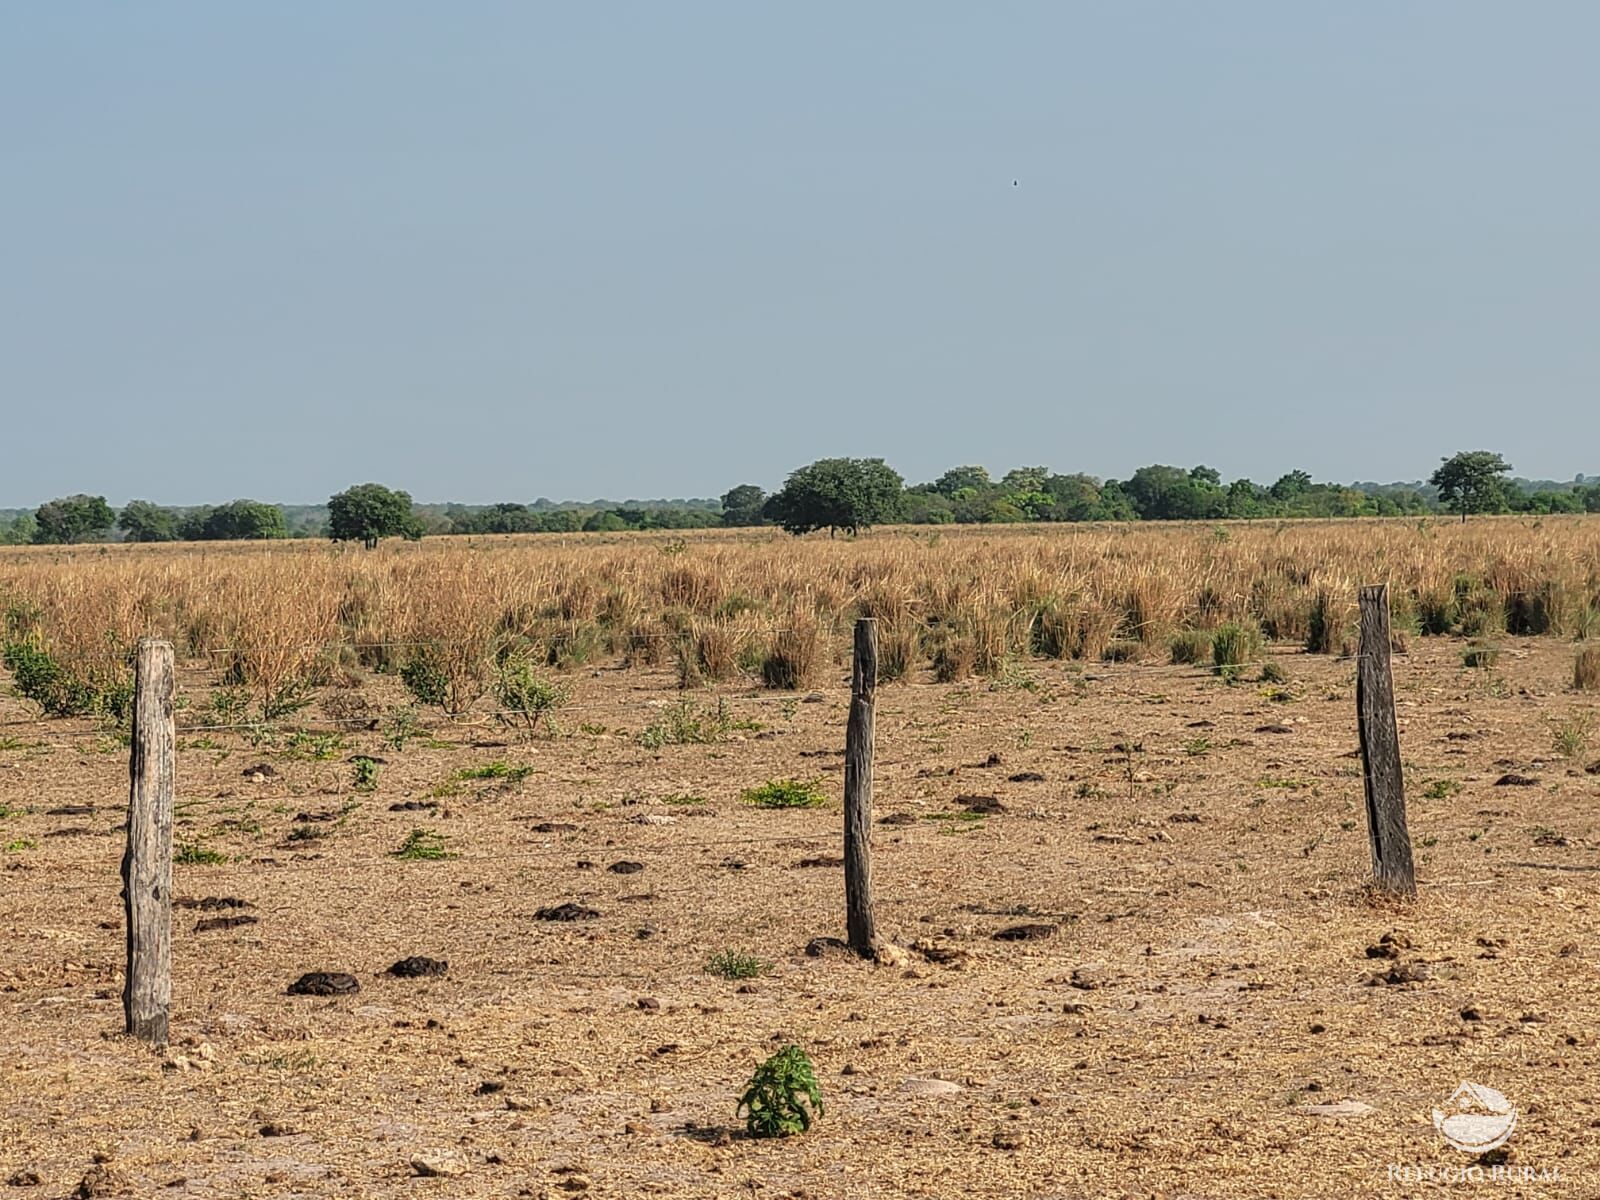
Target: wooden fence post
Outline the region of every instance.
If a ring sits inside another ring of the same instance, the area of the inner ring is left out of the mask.
[[[861,618],[855,624],[851,705],[848,719],[845,770],[844,861],[847,913],[847,944],[861,957],[876,957],[876,934],[871,882],[871,836],[874,740],[874,706],[877,681],[877,624],[874,618]]]
[[[171,995],[171,903],[175,766],[175,679],[173,646],[166,641],[145,638],[137,644],[130,764],[130,792],[126,848],[122,864],[127,946],[124,1004],[127,1033],[161,1047],[167,1044]]]
[[[1381,585],[1360,588],[1360,653],[1357,676],[1357,704],[1372,871],[1377,885],[1387,891],[1412,896],[1416,890],[1411,844],[1406,819],[1402,766],[1395,713],[1391,666],[1390,613],[1387,586]]]

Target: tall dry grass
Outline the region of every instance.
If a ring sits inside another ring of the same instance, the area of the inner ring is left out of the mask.
[[[1401,633],[1594,635],[1600,610],[1600,519],[1234,524],[1225,534],[1196,526],[1036,527],[1025,530],[881,530],[859,540],[795,539],[767,531],[670,536],[455,538],[385,546],[374,552],[310,543],[189,547],[130,546],[0,551],[0,604],[7,639],[30,638],[76,670],[116,673],[141,634],[167,635],[187,657],[214,665],[218,677],[265,694],[320,681],[343,669],[397,670],[423,654],[449,679],[454,704],[468,704],[484,692],[500,656],[532,652],[559,669],[605,657],[631,665],[676,665],[684,686],[745,675],[779,687],[807,686],[846,655],[849,624],[860,614],[879,618],[885,676],[900,678],[927,666],[942,680],[998,671],[1020,656],[1097,659],[1109,654],[1166,660],[1175,633],[1244,624],[1321,653],[1342,653],[1351,645],[1356,583],[1388,581]]]

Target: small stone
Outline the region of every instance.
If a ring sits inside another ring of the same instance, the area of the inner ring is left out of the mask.
[[[1057,926],[1040,923],[1028,923],[1007,927],[992,935],[993,940],[1008,941],[1042,940],[1052,937],[1057,933]]]
[[[465,1173],[466,1165],[458,1155],[450,1151],[430,1151],[417,1154],[410,1161],[410,1166],[417,1176],[446,1178],[459,1176]]]
[[[609,872],[624,875],[638,873],[645,869],[644,864],[636,861],[623,860],[613,863],[607,868]]]
[[[423,956],[410,956],[394,963],[387,969],[387,973],[393,976],[407,978],[440,977],[447,973],[448,962]]]
[[[1461,1020],[1469,1022],[1478,1022],[1484,1020],[1481,1010],[1475,1005],[1469,1004],[1461,1009],[1459,1015]]]
[[[1069,982],[1071,986],[1080,990],[1095,990],[1104,986],[1107,980],[1106,970],[1102,967],[1090,965],[1075,968],[1072,972]]]
[[[356,993],[360,990],[359,981],[352,975],[346,973],[315,971],[303,975],[288,987],[288,994],[295,995],[330,996]]]
[[[534,913],[535,918],[542,921],[567,922],[596,919],[600,916],[600,912],[572,902],[567,902],[560,905],[540,908]]]

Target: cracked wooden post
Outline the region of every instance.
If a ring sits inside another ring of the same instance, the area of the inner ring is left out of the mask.
[[[861,618],[855,624],[851,707],[848,720],[845,766],[844,861],[847,914],[847,943],[856,954],[867,958],[876,957],[876,934],[871,882],[871,836],[874,740],[874,706],[877,681],[877,621],[872,618]]]
[[[1357,704],[1371,861],[1375,884],[1388,892],[1414,897],[1416,888],[1411,844],[1406,819],[1402,766],[1395,713],[1392,676],[1390,614],[1387,586],[1381,585],[1360,588],[1360,653],[1357,675]]]
[[[127,949],[124,1003],[127,1033],[158,1046],[167,1044],[171,993],[171,899],[175,770],[174,651],[170,642],[146,638],[139,642],[136,654],[130,766],[130,791],[126,848],[122,863]]]

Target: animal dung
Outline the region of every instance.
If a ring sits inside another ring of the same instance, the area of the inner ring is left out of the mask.
[[[314,971],[304,974],[287,988],[287,993],[293,995],[333,996],[357,993],[360,988],[359,981],[352,974],[335,972]]]

